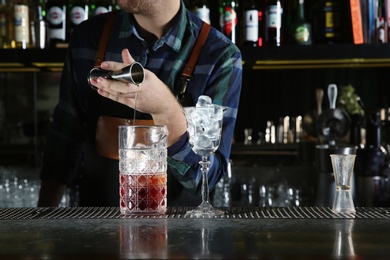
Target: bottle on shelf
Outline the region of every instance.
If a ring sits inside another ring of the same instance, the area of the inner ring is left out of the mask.
[[[58,45],[66,43],[67,39],[66,31],[67,23],[67,7],[65,1],[55,0],[48,0],[46,6],[46,16],[48,23],[48,36],[50,45],[54,47],[58,47]]]
[[[89,6],[88,1],[74,0],[69,0],[68,3],[68,25],[67,29],[68,37],[70,37],[70,33],[71,35],[73,29],[82,22],[88,19],[89,17]]]
[[[10,48],[13,37],[14,28],[13,27],[13,14],[14,10],[13,9],[13,5],[9,2],[11,1],[1,0],[0,3],[0,48]]]
[[[13,48],[20,48],[25,49],[30,47],[30,29],[29,4],[27,0],[16,0],[15,2],[13,15],[14,21],[14,37],[12,45]]]
[[[110,12],[113,10],[114,4],[115,4],[113,0],[90,0],[90,15],[91,17],[108,12]]]
[[[386,30],[386,25],[383,17],[380,17],[378,21],[377,30],[377,34],[376,32],[377,38],[377,42],[380,43],[387,43],[388,35],[387,37]]]
[[[283,4],[281,0],[269,0],[268,4],[266,7],[265,17],[266,21],[265,40],[268,45],[280,46],[284,41],[284,32],[282,26],[283,8]]]
[[[31,34],[31,47],[43,49],[47,47],[48,37],[48,24],[45,18],[45,4],[44,0],[35,0],[33,3],[32,9]]]
[[[262,16],[259,16],[259,11],[255,0],[251,0],[249,4],[245,9],[243,13],[243,29],[244,33],[243,42],[244,45],[255,47],[259,46],[259,40],[262,41],[259,38],[259,18]]]
[[[201,0],[197,2],[195,8],[194,13],[205,22],[209,24],[211,24],[210,17],[210,6],[207,0]]]
[[[306,18],[305,17],[305,13],[304,0],[298,0],[298,4],[296,8],[296,15],[294,20],[292,24],[292,36],[291,34],[294,43],[300,45],[308,45],[312,44],[312,33],[311,24],[307,22]]]
[[[0,3],[0,46],[3,47],[3,43],[6,42],[7,30],[7,10],[6,5],[4,0],[2,0]]]
[[[225,35],[231,39],[233,43],[238,44],[239,42],[238,23],[239,19],[238,18],[237,13],[239,6],[239,5],[238,1],[230,0],[221,0],[220,3],[220,22],[221,30]]]
[[[314,8],[315,16],[313,21],[316,25],[314,30],[317,32],[316,43],[326,44],[341,43],[341,5],[340,1],[336,0],[322,0],[317,3]]]

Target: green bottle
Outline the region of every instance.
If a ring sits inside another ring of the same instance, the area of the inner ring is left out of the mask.
[[[295,20],[293,23],[292,30],[292,38],[294,42],[295,43],[301,45],[308,45],[312,44],[312,33],[311,24],[306,21],[304,11],[304,0],[298,0],[298,5],[296,11],[297,11],[296,15]]]

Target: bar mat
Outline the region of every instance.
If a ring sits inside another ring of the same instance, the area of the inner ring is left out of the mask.
[[[355,214],[339,214],[333,213],[329,207],[285,207],[281,208],[273,207],[268,208],[252,207],[233,207],[229,208],[219,208],[225,211],[225,215],[216,218],[237,219],[338,219],[342,218],[351,219],[390,219],[390,208],[374,207],[367,208],[363,207],[357,207]],[[132,218],[185,218],[185,212],[193,207],[178,207],[168,208],[166,214],[162,215],[137,215],[121,216],[119,208],[115,207],[59,207],[57,208],[0,208],[0,220],[14,220],[37,219],[109,219]]]

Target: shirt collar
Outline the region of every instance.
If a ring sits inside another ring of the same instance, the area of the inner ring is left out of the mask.
[[[165,44],[170,47],[174,50],[178,52],[180,50],[183,39],[185,33],[185,29],[188,22],[186,14],[186,10],[182,1],[178,15],[174,18],[176,21],[171,29],[160,39],[159,39],[153,44],[152,49],[156,50]],[[139,34],[136,29],[134,25],[132,14],[124,15],[122,22],[119,38],[125,38],[129,37],[133,35],[146,45],[147,44],[143,38]]]

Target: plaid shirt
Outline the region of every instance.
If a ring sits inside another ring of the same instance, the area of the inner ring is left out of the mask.
[[[73,30],[64,66],[60,88],[60,99],[54,111],[54,119],[44,152],[41,179],[53,179],[69,184],[73,179],[78,168],[84,157],[83,146],[88,138],[88,112],[91,108],[88,102],[88,97],[93,91],[87,82],[87,76],[90,70],[94,65],[99,42],[102,29],[107,18],[107,14],[103,14],[85,21]],[[193,106],[200,95],[206,95],[212,97],[213,103],[229,107],[224,117],[222,136],[219,148],[210,159],[211,163],[208,176],[210,189],[216,184],[226,171],[229,157],[236,119],[242,81],[242,58],[239,49],[217,30],[212,28],[200,55],[193,74],[193,78],[188,87],[187,93]],[[111,30],[106,52],[105,60],[121,61],[121,50],[127,47],[135,60],[139,62],[147,69],[154,72],[173,92],[181,79],[180,75],[190,55],[201,28],[202,22],[199,18],[186,10],[183,3],[179,13],[175,18],[176,22],[166,35],[152,44],[147,43],[138,33],[134,24],[133,16],[122,11],[118,14]],[[168,148],[168,172],[173,175],[182,185],[191,191],[200,191],[201,175],[199,168],[200,157],[192,151],[186,134],[179,141]],[[132,109],[118,106],[118,111],[113,116],[133,118]]]

